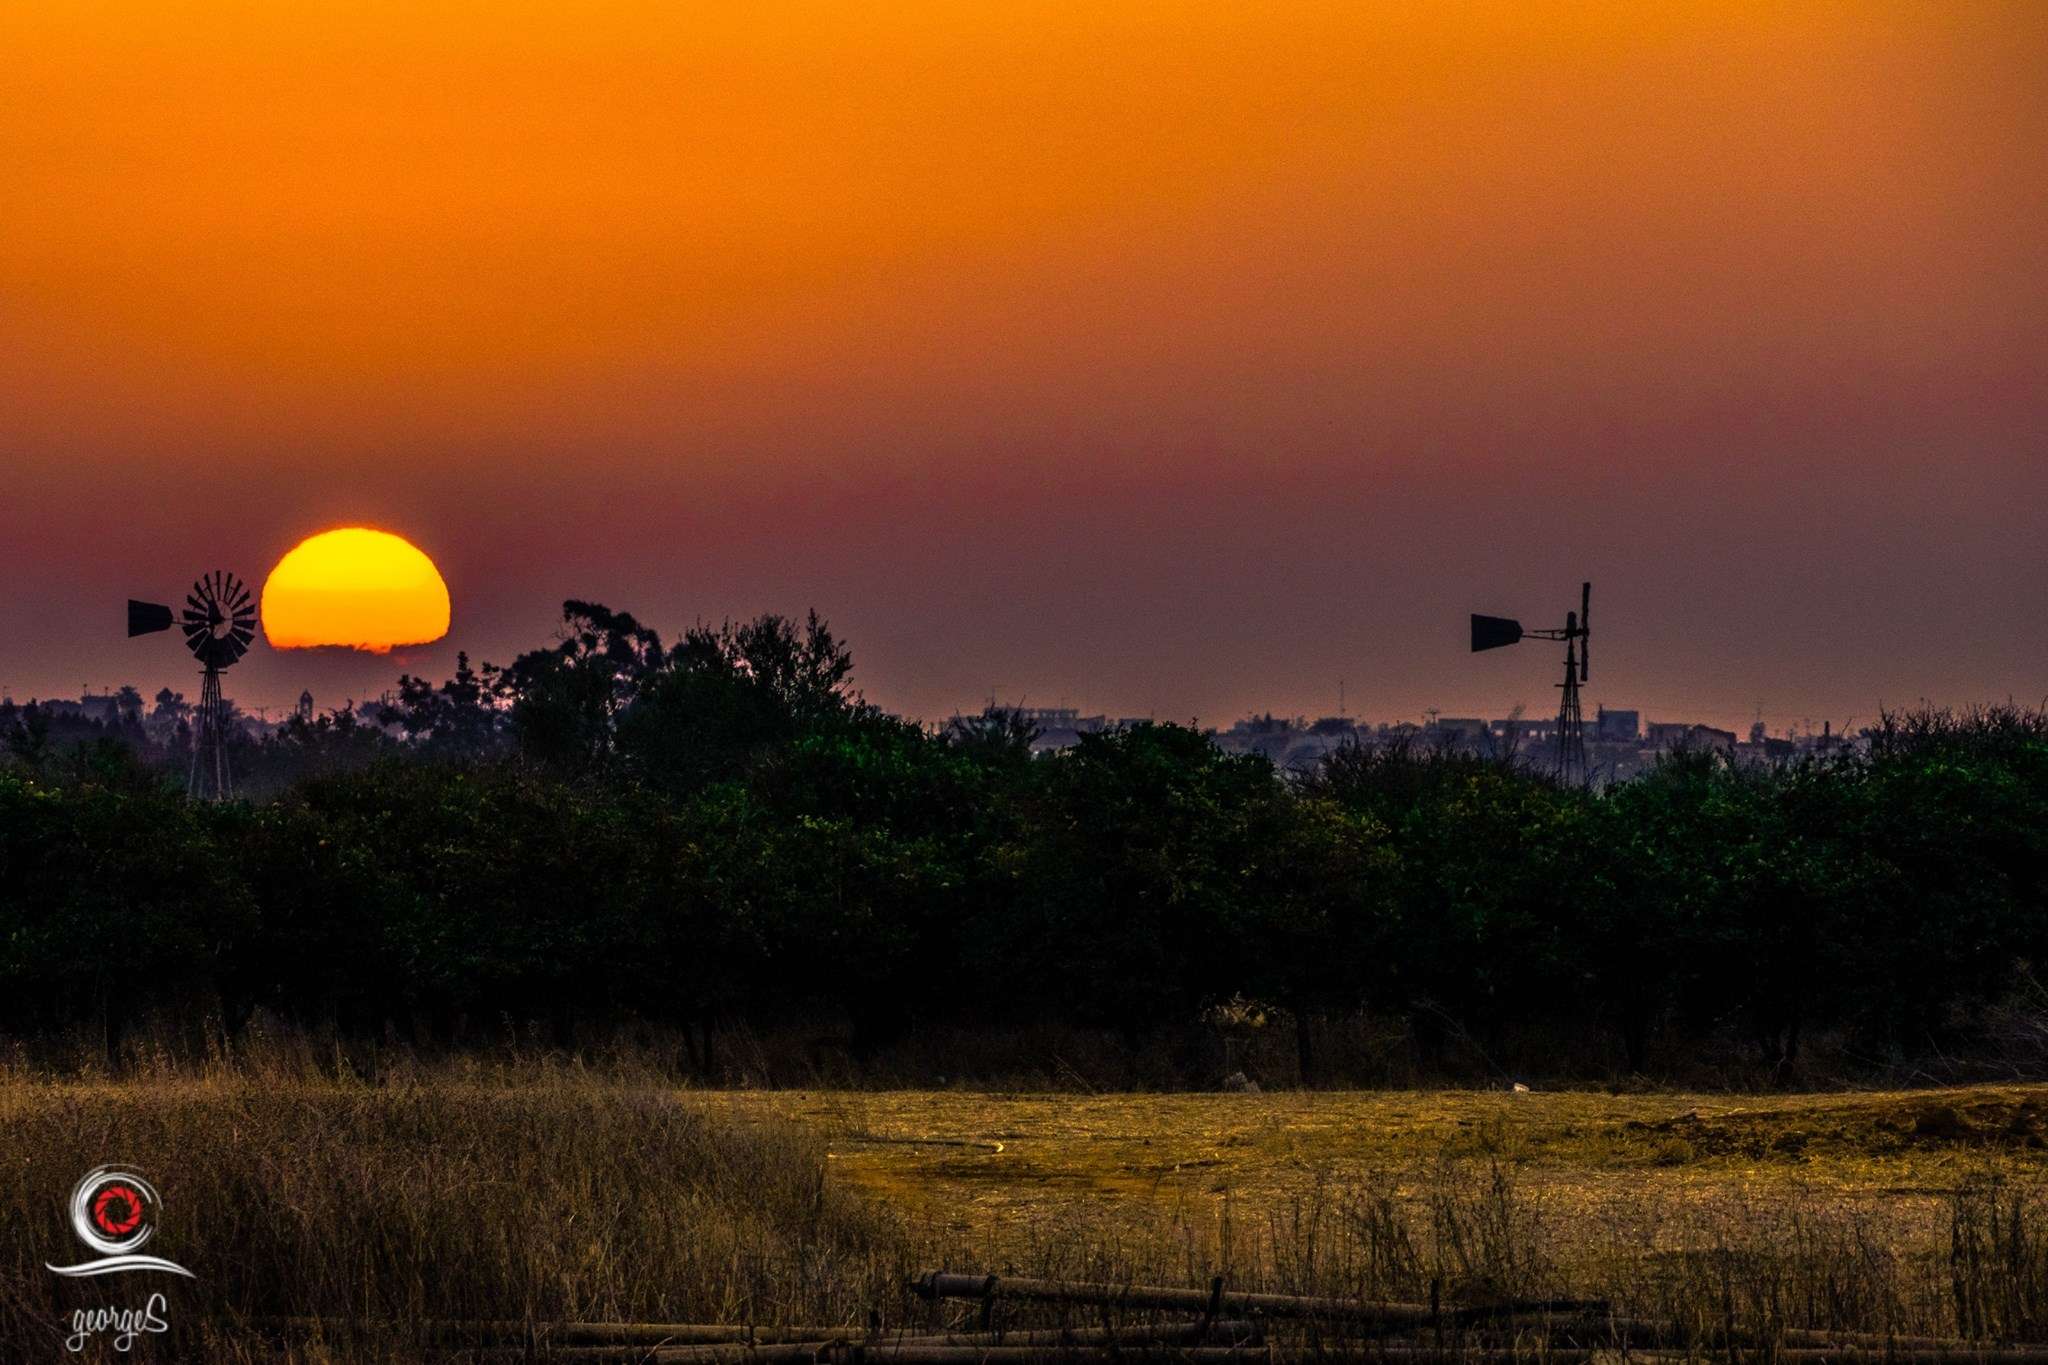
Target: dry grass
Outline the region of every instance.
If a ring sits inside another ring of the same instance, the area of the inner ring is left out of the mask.
[[[731,1092],[705,1098],[730,1113],[791,1119],[826,1135],[834,1171],[988,1267],[1019,1273],[1196,1284],[1220,1273],[1237,1286],[1421,1301],[1437,1286],[1453,1299],[1560,1295],[1608,1299],[1624,1312],[1678,1321],[1703,1334],[1734,1327],[1768,1337],[1788,1327],[2037,1340],[2048,1330],[2048,1217],[2048,1088],[2020,1087],[1888,1094],[1762,1097],[1442,1092],[1242,1095],[1020,1095]]]
[[[992,1095],[958,1091],[854,1092],[706,1092],[704,1103],[750,1120],[791,1120],[826,1139],[835,1170],[848,1182],[966,1237],[1005,1237],[1042,1218],[1149,1223],[1160,1215],[1232,1208],[1240,1218],[1264,1218],[1321,1184],[1391,1171],[1411,1173],[1446,1158],[1500,1158],[1520,1188],[1569,1220],[1577,1210],[1597,1216],[1616,1197],[1637,1196],[1671,1210],[1730,1199],[1770,1200],[1801,1191],[1847,1206],[1879,1205],[1931,1217],[1942,1192],[1988,1170],[2017,1177],[2048,1173],[2048,1086],[1938,1091],[1748,1097],[1446,1091],[1240,1094]]]
[[[816,1141],[785,1126],[720,1122],[650,1080],[542,1066],[501,1073],[463,1067],[374,1085],[275,1071],[97,1084],[0,1084],[0,1361],[60,1358],[70,1315],[79,1306],[136,1301],[165,1289],[178,1348],[161,1359],[418,1359],[412,1325],[429,1318],[855,1322],[902,1279],[904,1243],[884,1217],[828,1184]],[[196,1281],[149,1274],[66,1281],[41,1266],[85,1257],[63,1216],[68,1192],[89,1166],[130,1163],[156,1182],[165,1202],[153,1250],[188,1265]],[[251,1323],[272,1316],[314,1315],[336,1323],[333,1343],[290,1348],[264,1342]]]
[[[126,1358],[359,1362],[419,1359],[423,1318],[751,1321],[765,1324],[946,1320],[903,1295],[904,1277],[930,1264],[1049,1276],[1198,1285],[1221,1273],[1236,1287],[1379,1298],[1607,1297],[1625,1312],[1676,1320],[1703,1337],[1732,1327],[1769,1336],[1791,1326],[2036,1340],[2048,1334],[2048,1158],[2035,1127],[2048,1093],[2032,1089],[1759,1099],[1478,1093],[1078,1096],[677,1092],[652,1073],[544,1064],[402,1070],[372,1085],[277,1059],[254,1068],[106,1081],[0,1080],[0,1362],[58,1357],[71,1310],[133,1296],[133,1284],[61,1281],[40,1266],[79,1251],[62,1219],[65,1194],[88,1165],[130,1161],[157,1180],[166,1202],[158,1249],[201,1275],[170,1286],[173,1332]],[[309,1314],[335,1324],[318,1340],[264,1336],[259,1319]]]

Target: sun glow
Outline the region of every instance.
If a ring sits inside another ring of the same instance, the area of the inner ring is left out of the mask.
[[[287,553],[272,570],[261,593],[261,617],[266,638],[274,649],[340,646],[379,654],[400,646],[427,643],[446,635],[450,622],[450,596],[441,574],[427,555],[398,535],[365,528],[342,528],[311,536]]]

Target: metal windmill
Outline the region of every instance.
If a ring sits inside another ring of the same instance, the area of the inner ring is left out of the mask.
[[[201,695],[197,710],[188,793],[199,798],[222,800],[232,797],[232,780],[227,752],[228,708],[220,687],[220,672],[244,657],[254,636],[257,610],[248,588],[233,574],[216,569],[195,580],[176,623],[185,634],[187,647],[203,666]],[[172,607],[131,599],[128,603],[128,637],[165,631],[174,624]]]
[[[1527,637],[1566,642],[1564,679],[1556,728],[1556,770],[1561,781],[1576,785],[1587,781],[1587,765],[1579,687],[1588,679],[1589,649],[1590,583],[1583,583],[1580,610],[1568,613],[1563,629],[1524,630],[1518,620],[1473,614],[1471,618],[1471,651],[1478,652],[1514,644]]]

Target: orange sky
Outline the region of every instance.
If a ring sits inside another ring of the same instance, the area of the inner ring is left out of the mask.
[[[88,3],[0,6],[0,573],[0,686],[20,696],[182,672],[159,643],[118,638],[119,599],[172,591],[216,560],[255,581],[299,538],[333,524],[388,526],[435,555],[455,597],[451,639],[413,660],[251,655],[228,689],[255,702],[375,691],[396,665],[445,672],[457,646],[496,660],[545,637],[561,596],[597,596],[673,630],[696,619],[815,605],[849,635],[874,700],[934,716],[987,694],[1222,722],[1245,708],[1328,711],[1341,675],[1354,708],[1377,716],[1551,705],[1548,657],[1461,654],[1466,610],[1560,615],[1581,576],[1596,579],[1607,634],[1592,697],[1721,721],[1867,716],[1879,701],[2048,695],[2047,574],[2048,8],[2038,4],[776,4]]]

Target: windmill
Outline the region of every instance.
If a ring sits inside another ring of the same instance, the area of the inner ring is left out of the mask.
[[[233,796],[227,751],[228,708],[220,689],[220,673],[244,656],[255,634],[256,608],[248,588],[233,574],[216,569],[195,580],[176,623],[184,633],[188,649],[202,665],[202,683],[188,786],[190,796],[222,801]],[[165,631],[174,624],[172,607],[132,599],[128,601],[128,637]]]
[[[1518,620],[1473,614],[1470,618],[1473,653],[1514,644],[1525,638],[1560,640],[1566,643],[1564,678],[1556,730],[1556,763],[1559,780],[1576,786],[1588,778],[1579,687],[1588,679],[1589,649],[1590,583],[1583,583],[1580,610],[1568,613],[1563,629],[1524,630]]]

